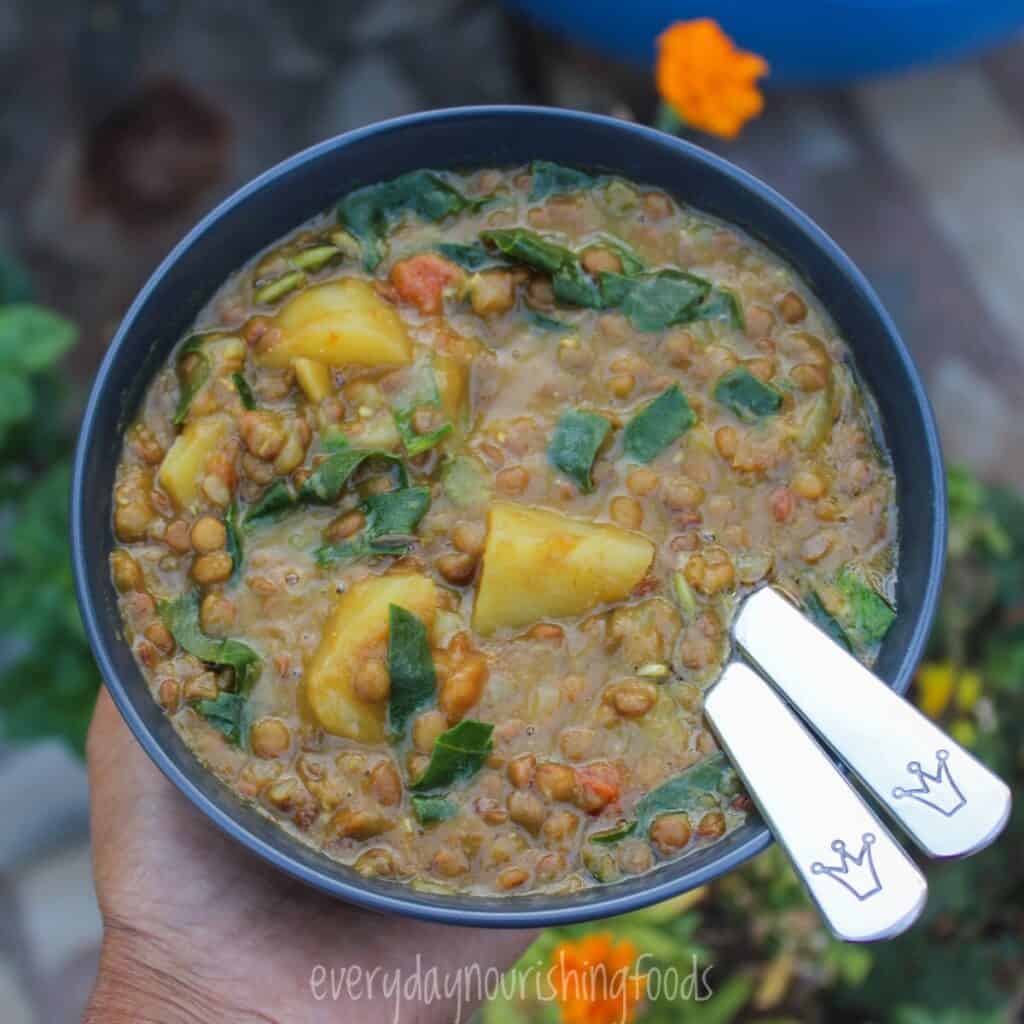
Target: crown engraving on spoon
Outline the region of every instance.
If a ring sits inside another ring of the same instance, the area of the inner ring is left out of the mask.
[[[966,804],[966,799],[953,778],[948,764],[949,754],[947,750],[941,749],[936,752],[937,768],[934,774],[927,771],[916,761],[908,762],[907,771],[918,778],[918,785],[912,788],[898,786],[893,789],[893,799],[912,798],[950,818]]]
[[[876,840],[874,833],[867,832],[862,835],[862,847],[857,855],[850,854],[843,839],[835,839],[830,846],[839,856],[839,863],[835,865],[827,865],[819,861],[815,862],[811,865],[811,872],[816,875],[828,875],[844,887],[860,901],[866,900],[883,889],[873,859],[872,847]]]

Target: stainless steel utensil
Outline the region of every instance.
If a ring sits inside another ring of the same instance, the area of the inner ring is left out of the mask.
[[[938,858],[975,853],[996,839],[1010,817],[1010,788],[816,626],[774,588],[766,586],[745,599],[732,625],[735,644],[760,672],[734,661],[706,695],[705,714],[759,809],[786,852],[832,931],[843,940],[864,941],[893,937],[910,926],[923,909],[927,889],[924,877],[784,701],[783,697],[925,853]]]

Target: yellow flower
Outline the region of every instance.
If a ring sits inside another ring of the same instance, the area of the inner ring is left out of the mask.
[[[956,687],[956,703],[961,710],[968,711],[974,708],[981,693],[982,683],[979,674],[973,671],[965,671],[959,677]]]
[[[961,718],[954,721],[951,725],[949,731],[951,736],[964,747],[970,748],[974,746],[977,740],[977,732],[973,723],[967,719]]]
[[[577,942],[564,942],[553,951],[551,980],[562,1014],[563,1024],[627,1024],[634,1019],[635,1010],[644,993],[645,979],[634,969],[638,951],[627,939],[615,944],[611,934],[606,932],[588,936]]]
[[[918,672],[916,679],[917,693],[917,702],[922,711],[931,718],[938,718],[947,707],[954,692],[955,680],[955,672],[951,663],[924,664]]]
[[[656,82],[661,97],[686,125],[725,138],[735,138],[747,121],[761,113],[765,102],[756,82],[770,71],[767,62],[758,55],[737,49],[715,21],[707,17],[695,20],[675,22],[659,37]]]

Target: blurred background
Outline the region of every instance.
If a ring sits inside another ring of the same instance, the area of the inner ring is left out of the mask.
[[[675,19],[714,16],[739,45],[770,63],[765,112],[733,140],[693,137],[768,182],[817,220],[867,273],[900,326],[926,378],[950,463],[952,530],[946,602],[914,699],[1018,786],[1024,772],[1024,511],[1016,494],[1024,459],[1024,120],[1024,5],[1018,0],[780,0],[772,5],[745,0],[508,0],[203,0],[0,0],[0,599],[0,1016],[5,1024],[76,1021],[92,986],[100,932],[90,874],[82,743],[98,680],[75,610],[65,542],[68,463],[81,401],[118,320],[155,265],[201,214],[261,170],[318,140],[379,119],[429,107],[517,101],[574,107],[652,123],[659,107],[652,73],[656,36]],[[1024,825],[1019,807],[1007,836],[982,857],[932,870],[928,917],[909,936],[880,947],[841,946],[827,937],[776,850],[712,887],[626,918],[544,934],[529,961],[550,957],[561,942],[596,957],[653,955],[661,965],[713,964],[714,999],[701,1005],[648,999],[631,1010],[637,1021],[892,1022],[899,1024],[993,1024],[1024,1019]],[[55,311],[31,361],[15,352],[16,305],[30,301]],[[568,1021],[559,1005],[499,1000],[482,1013],[488,1024]],[[578,1020],[599,1024],[619,1018],[597,1001]]]

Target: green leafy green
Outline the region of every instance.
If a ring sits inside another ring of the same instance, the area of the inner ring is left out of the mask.
[[[232,375],[232,381],[241,400],[243,407],[247,410],[252,410],[256,408],[256,401],[250,386],[241,373],[236,373]]]
[[[843,598],[843,606],[840,617],[849,636],[859,646],[868,647],[878,643],[884,638],[896,617],[896,613],[887,600],[872,587],[854,565],[847,565],[842,568],[835,580],[836,587]]]
[[[442,256],[466,270],[471,272],[475,272],[490,267],[502,265],[502,261],[498,259],[481,242],[467,243],[449,243],[435,245],[436,251]]]
[[[435,374],[428,364],[423,363],[414,368],[410,382],[402,393],[395,398],[393,416],[407,454],[411,457],[422,453],[435,446],[451,434],[454,428],[450,421],[445,421],[437,428],[424,434],[418,434],[413,425],[413,419],[416,412],[424,407],[440,411],[442,407]]]
[[[235,693],[222,692],[213,700],[198,701],[194,706],[195,710],[228,739],[232,744],[239,745],[243,737],[247,704],[245,697]]]
[[[491,475],[476,457],[471,455],[459,454],[447,460],[441,469],[441,483],[444,493],[454,505],[461,509],[480,508],[488,502],[493,493],[493,483]]]
[[[534,326],[544,331],[553,331],[567,332],[573,330],[572,325],[553,317],[547,315],[531,308],[527,307],[524,311],[525,319]]]
[[[367,186],[352,192],[338,203],[337,218],[362,245],[364,269],[372,272],[384,256],[383,240],[391,229],[407,216],[414,215],[432,223],[461,212],[474,204],[438,175],[430,171],[420,170],[402,175],[392,180]]]
[[[619,308],[637,330],[644,332],[660,331],[670,326],[690,321],[710,290],[710,284],[702,279],[678,270],[662,270],[628,277],[620,274],[602,273],[599,278],[604,305],[609,308]]]
[[[596,309],[603,309],[603,299],[599,285],[574,257],[558,269],[552,276],[552,287],[555,298],[562,302],[581,307]]]
[[[287,482],[279,479],[273,482],[247,510],[243,523],[247,527],[261,520],[273,520],[296,506],[297,500],[295,493]]]
[[[812,591],[804,596],[803,603],[806,614],[815,625],[846,650],[852,653],[852,645],[844,630],[837,620],[831,615],[816,592]]]
[[[218,667],[230,668],[234,671],[236,693],[245,696],[258,679],[262,668],[261,660],[253,649],[241,641],[225,638],[217,639],[209,637],[202,631],[199,620],[199,593],[197,589],[192,589],[171,600],[163,600],[158,603],[158,611],[161,621],[182,648],[202,661]]]
[[[639,834],[646,837],[652,823],[663,814],[682,812],[691,812],[700,807],[704,798],[723,793],[738,792],[738,781],[734,771],[723,753],[717,752],[662,784],[647,794],[638,802],[634,811]]]
[[[521,228],[501,228],[482,232],[480,238],[487,245],[496,249],[513,262],[523,264],[541,272],[553,275],[565,266],[576,263],[576,257],[570,250],[551,241],[534,232]]]
[[[421,825],[431,825],[455,817],[458,812],[458,806],[454,801],[442,796],[426,796],[412,795],[411,802],[414,814]]]
[[[622,275],[629,277],[642,273],[646,269],[643,261],[630,246],[620,239],[614,236],[602,233],[589,241],[584,248],[584,250],[595,247],[609,250],[618,256],[622,265]]]
[[[226,532],[226,550],[232,561],[232,567],[231,580],[237,579],[241,569],[244,553],[242,534],[238,519],[238,510],[237,503],[233,501],[228,508],[224,521]]]
[[[605,418],[595,413],[579,409],[564,412],[557,425],[548,447],[548,457],[553,466],[572,479],[583,493],[589,493],[593,488],[591,472],[595,458],[611,427]]]
[[[629,457],[644,463],[649,462],[692,427],[696,418],[684,394],[676,385],[672,385],[640,411],[627,425],[623,433],[624,450]]]
[[[612,844],[633,834],[636,830],[636,821],[622,821],[611,828],[592,833],[586,837],[588,842],[600,844]]]
[[[438,736],[426,770],[411,786],[412,790],[420,793],[449,787],[472,776],[481,769],[493,750],[492,734],[494,725],[466,719]]]
[[[781,407],[783,399],[782,394],[772,386],[765,384],[743,367],[737,367],[723,375],[716,384],[714,391],[714,399],[733,411],[737,417],[746,422],[754,422],[763,417],[777,413]]]
[[[702,303],[694,309],[693,319],[699,321],[712,321],[725,323],[740,330],[744,329],[745,323],[740,305],[734,294],[730,291],[714,286]]]
[[[388,452],[379,450],[350,448],[346,445],[321,462],[300,487],[299,500],[329,504],[334,503],[340,496],[345,486],[356,470],[368,460],[372,459],[390,463],[396,468],[400,486],[405,487],[408,482],[407,472],[401,459]]]
[[[368,497],[361,507],[367,520],[363,530],[354,540],[320,546],[314,553],[318,564],[324,566],[369,555],[397,555],[406,552],[411,545],[414,532],[430,505],[430,489],[426,487],[410,487]]]
[[[176,363],[180,386],[179,399],[172,422],[176,426],[180,426],[185,420],[193,400],[209,378],[212,370],[210,359],[203,351],[204,335],[193,335],[182,345],[177,354]]]
[[[530,164],[531,177],[530,202],[537,202],[552,195],[584,190],[591,188],[597,183],[598,179],[589,174],[577,169],[542,160],[535,160]]]
[[[402,607],[392,604],[389,609],[388,669],[390,678],[389,715],[391,728],[395,734],[402,735],[410,717],[435,697],[437,683],[436,674],[432,658],[427,628],[418,617]]]

